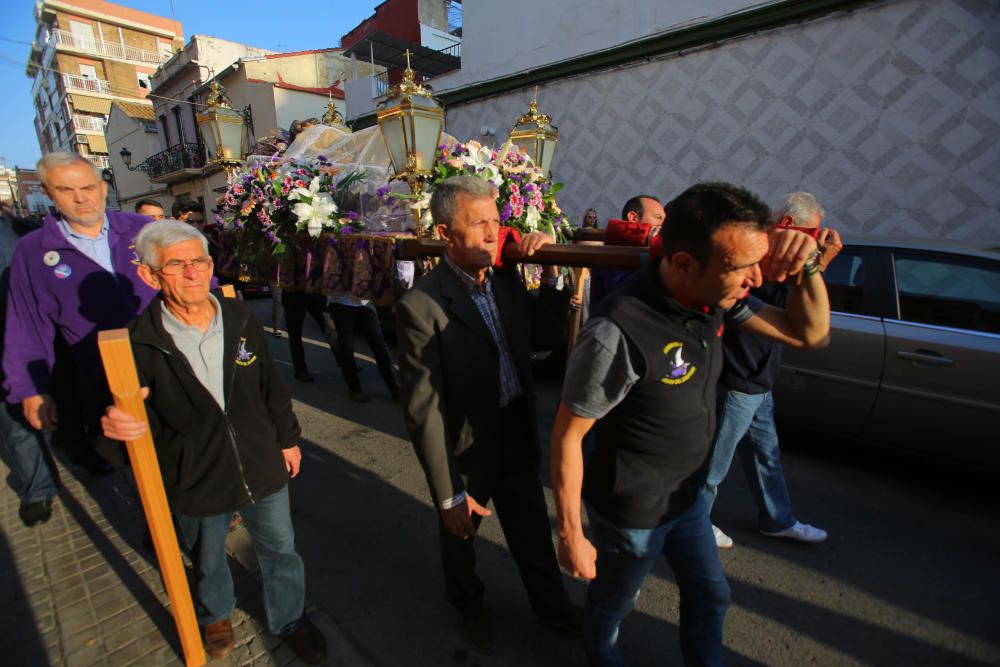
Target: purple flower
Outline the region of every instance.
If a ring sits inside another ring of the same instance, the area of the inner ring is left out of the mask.
[[[349,225],[345,225],[341,228],[341,232],[347,234],[354,233],[355,230]]]
[[[349,219],[352,221],[356,221],[359,217],[357,212],[355,211],[350,211],[348,215]]]
[[[500,222],[503,223],[507,222],[510,219],[512,212],[511,206],[509,201],[504,203],[504,207],[501,213],[500,218]]]
[[[377,196],[384,199],[387,195],[390,190],[390,185],[386,185],[377,189],[377,193],[376,191]]]

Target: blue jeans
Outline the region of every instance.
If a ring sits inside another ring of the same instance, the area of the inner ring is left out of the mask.
[[[284,635],[297,629],[303,616],[305,594],[304,565],[295,549],[287,486],[281,490],[239,511],[252,539],[262,574],[264,603],[270,631],[276,635]],[[228,619],[235,604],[234,588],[225,548],[228,529],[233,512],[205,517],[191,517],[179,514],[175,516],[194,566],[196,579],[195,601],[199,624],[206,625]]]
[[[710,512],[718,492],[718,488],[728,472],[735,452],[739,452],[749,487],[758,507],[758,527],[767,532],[777,532],[791,527],[796,521],[792,513],[790,500],[781,462],[778,438],[773,415],[773,398],[770,391],[759,394],[747,394],[720,387],[718,399],[718,419],[716,436],[703,493]]]
[[[722,568],[704,499],[699,495],[694,505],[681,515],[654,529],[629,529],[616,526],[588,507],[593,543],[598,552],[597,575],[588,588],[584,622],[585,651],[590,665],[617,666],[626,664],[619,647],[619,628],[622,620],[633,609],[643,582],[660,553],[665,557],[673,570],[680,593],[680,639],[685,665],[721,665],[723,624],[731,599],[730,589]]]
[[[4,401],[0,414],[0,442],[4,448],[5,454],[18,485],[17,493],[22,503],[28,503],[51,499],[57,495],[57,488],[48,462],[45,457],[45,437],[43,433],[32,428],[25,420],[20,404],[11,404]]]

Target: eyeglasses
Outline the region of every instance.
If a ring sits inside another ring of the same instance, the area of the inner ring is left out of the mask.
[[[208,257],[201,257],[193,259],[189,262],[185,262],[178,260],[173,260],[160,267],[150,266],[154,271],[157,271],[164,275],[174,276],[183,274],[189,265],[194,267],[197,272],[202,273],[208,271],[212,265],[212,259]]]

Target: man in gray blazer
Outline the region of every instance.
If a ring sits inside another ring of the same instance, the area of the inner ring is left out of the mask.
[[[568,632],[577,628],[579,613],[570,605],[554,554],[545,500],[538,475],[539,449],[530,361],[532,343],[529,298],[514,268],[492,269],[497,254],[499,219],[493,186],[476,176],[458,176],[437,185],[430,204],[436,229],[447,246],[444,260],[398,302],[403,409],[410,436],[425,473],[439,518],[440,546],[444,566],[446,595],[461,615],[466,640],[480,650],[489,651],[493,644],[492,624],[484,603],[484,585],[475,572],[474,538],[481,519],[492,514],[485,506],[492,500],[513,558],[516,562],[536,616],[543,625]],[[526,256],[553,239],[546,234],[535,233],[523,236],[519,247]]]

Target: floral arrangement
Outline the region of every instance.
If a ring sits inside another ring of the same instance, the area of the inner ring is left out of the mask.
[[[295,236],[304,232],[315,239],[325,232],[341,233],[354,231],[364,226],[353,210],[345,214],[341,211],[349,186],[367,177],[362,169],[341,174],[339,169],[320,156],[310,162],[278,161],[246,166],[231,177],[228,188],[219,203],[217,221],[224,229],[235,231],[239,238],[239,255],[242,261],[252,260],[264,246],[270,245],[271,254],[281,256]]]
[[[448,178],[459,175],[475,175],[488,181],[498,190],[497,205],[501,224],[513,227],[524,233],[542,231],[550,234],[559,241],[565,241],[571,233],[570,223],[556,203],[556,195],[564,184],[547,182],[542,171],[527,154],[509,142],[498,149],[493,149],[472,140],[465,143],[439,145],[432,178],[425,188],[418,206],[426,210],[435,185]],[[407,196],[388,192],[388,188],[383,188],[381,194],[403,198]]]

